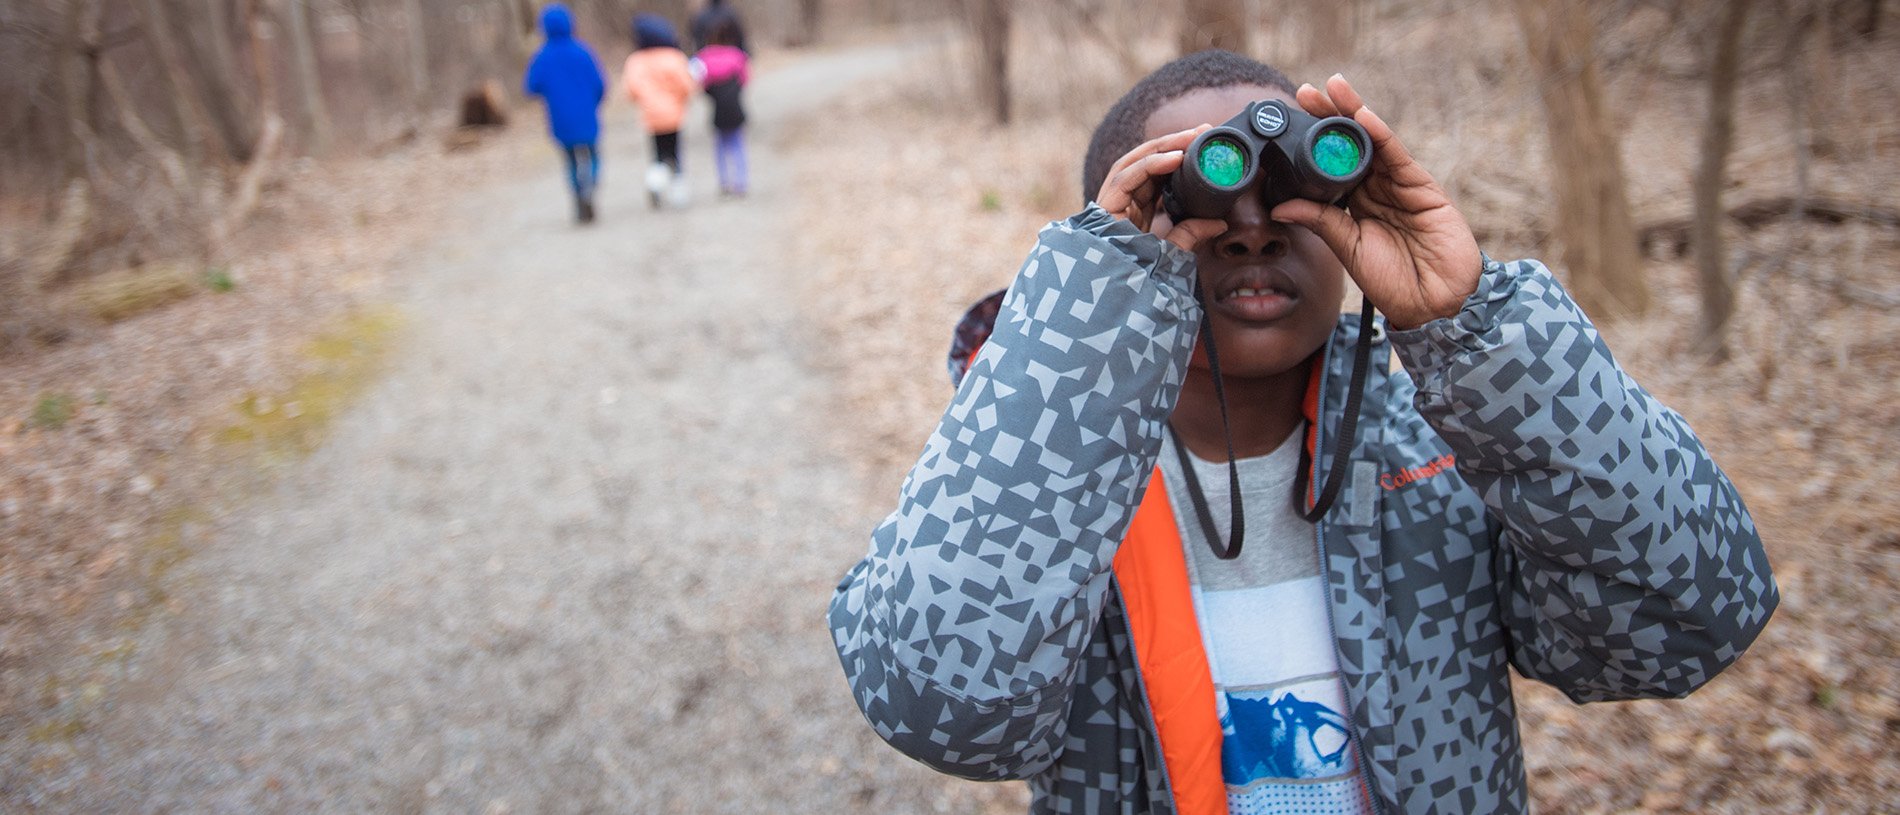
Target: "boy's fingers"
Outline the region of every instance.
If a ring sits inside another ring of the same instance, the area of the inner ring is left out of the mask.
[[[1129,201],[1144,202],[1159,193],[1154,187],[1156,177],[1171,173],[1180,166],[1184,154],[1180,149],[1167,152],[1151,154],[1125,168],[1111,180],[1110,185],[1114,191],[1126,196]]]
[[[1362,98],[1341,73],[1336,73],[1326,80],[1326,94],[1336,105],[1341,115],[1352,117],[1360,110],[1365,106]]]
[[[1373,143],[1373,163],[1380,169],[1391,176],[1396,183],[1409,186],[1432,183],[1432,179],[1415,160],[1387,123],[1368,107],[1361,106],[1353,117],[1367,132]]]
[[[1319,236],[1342,262],[1350,266],[1350,259],[1357,240],[1358,226],[1349,213],[1339,208],[1304,199],[1295,199],[1283,203],[1274,208],[1269,217],[1276,222],[1295,224],[1307,228]]]
[[[1310,84],[1304,84],[1295,92],[1295,99],[1306,112],[1317,117],[1327,117],[1341,115],[1338,108],[1326,94]]]
[[[1186,220],[1174,225],[1165,238],[1180,248],[1187,251],[1194,251],[1201,242],[1217,237],[1227,231],[1228,225],[1224,220],[1195,218]]]
[[[1393,177],[1395,182],[1406,185],[1430,183],[1430,178],[1418,168],[1413,158],[1388,124],[1365,104],[1361,96],[1341,74],[1336,73],[1327,80],[1325,97],[1336,105],[1341,115],[1349,116],[1365,128],[1373,143],[1374,162],[1382,170]]]
[[[1193,138],[1212,126],[1204,124],[1193,128],[1164,135],[1143,143],[1128,152],[1114,162],[1109,169],[1109,177],[1112,178],[1127,167],[1151,155],[1164,152],[1183,150]]]

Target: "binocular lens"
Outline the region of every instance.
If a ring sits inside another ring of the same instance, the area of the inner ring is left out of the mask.
[[[1211,184],[1218,187],[1232,187],[1238,185],[1246,174],[1246,158],[1241,146],[1226,138],[1215,138],[1208,141],[1203,145],[1197,158],[1197,164],[1202,175]]]
[[[1312,150],[1315,164],[1322,172],[1335,177],[1344,177],[1358,169],[1364,157],[1357,141],[1340,129],[1328,129],[1315,139]]]

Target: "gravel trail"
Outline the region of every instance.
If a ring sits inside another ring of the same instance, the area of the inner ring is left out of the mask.
[[[467,206],[401,274],[394,305],[405,325],[386,374],[331,429],[328,441],[260,496],[215,521],[210,537],[173,577],[171,609],[140,630],[135,655],[82,732],[51,744],[1,736],[0,807],[55,812],[826,812],[1021,811],[1020,787],[966,784],[935,775],[879,744],[851,705],[823,624],[824,599],[876,520],[877,503],[827,441],[841,418],[825,415],[828,383],[816,366],[816,333],[787,292],[782,252],[798,199],[789,162],[822,160],[823,138],[793,155],[779,128],[822,128],[823,99],[897,66],[911,51],[890,45],[804,57],[760,76],[751,92],[755,195],[741,202],[712,201],[711,156],[703,130],[685,138],[698,199],[685,211],[649,213],[638,185],[648,146],[623,105],[608,120],[600,223],[572,226],[552,151],[523,151],[523,171],[467,193]]]

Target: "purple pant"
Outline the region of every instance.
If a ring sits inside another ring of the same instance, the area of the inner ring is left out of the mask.
[[[747,162],[742,127],[729,130],[721,130],[717,132],[715,144],[715,157],[720,188],[723,192],[742,194],[746,192],[747,184]]]

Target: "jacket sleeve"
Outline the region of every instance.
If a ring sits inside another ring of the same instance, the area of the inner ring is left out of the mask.
[[[544,94],[544,64],[538,53],[530,63],[524,75],[523,86],[525,93],[530,96],[540,96]]]
[[[587,52],[589,60],[591,88],[591,96],[593,107],[598,108],[604,100],[606,91],[607,80],[602,66],[591,50]]]
[[[642,85],[641,70],[638,62],[635,57],[630,56],[623,66],[622,78],[621,83],[623,92],[628,100],[638,105],[641,99]]]
[[[1618,366],[1593,325],[1544,266],[1534,261],[1500,263],[1487,258],[1478,289],[1457,315],[1392,335],[1396,351],[1417,385],[1416,408],[1455,451],[1458,472],[1476,489],[1503,529],[1496,563],[1514,663],[1522,673],[1557,687],[1578,702],[1687,695],[1732,663],[1763,629],[1779,598],[1761,542],[1740,496],[1680,415],[1661,404]]]
[[[1006,295],[994,329],[902,486],[897,509],[874,530],[868,555],[847,573],[830,603],[829,625],[855,700],[880,736],[910,756],[950,774],[981,780],[1024,778],[1044,770],[1058,756],[1077,667],[1107,600],[1111,562],[1155,466],[1164,425],[1178,394],[1201,313],[1193,297],[1192,256],[1094,207],[1046,228]]]

